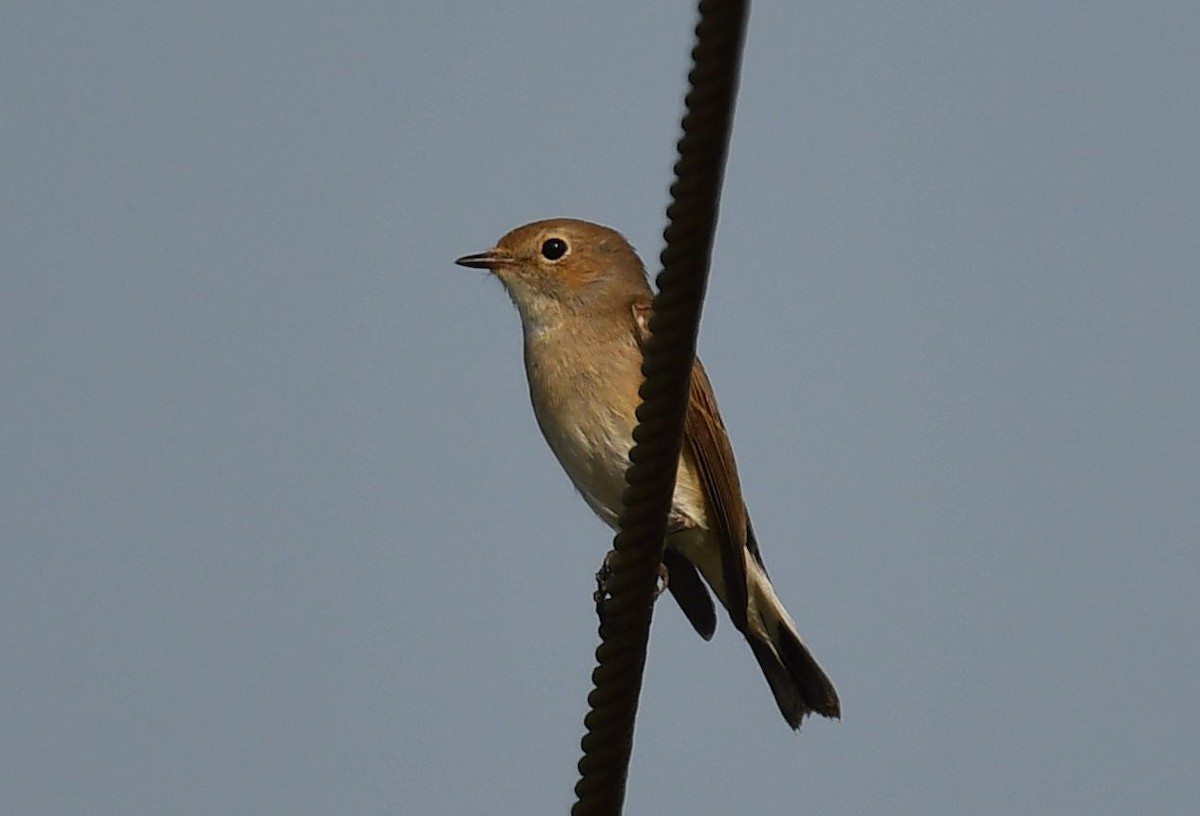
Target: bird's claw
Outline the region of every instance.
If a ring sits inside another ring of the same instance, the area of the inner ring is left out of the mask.
[[[605,625],[606,619],[605,606],[611,595],[608,589],[608,583],[613,571],[611,563],[615,551],[610,550],[606,555],[600,567],[595,574],[596,588],[593,594],[593,599],[598,620],[601,627]],[[656,587],[650,602],[655,602],[668,590],[670,583],[670,574],[666,565],[660,562],[657,569],[657,578]]]
[[[658,566],[658,583],[651,602],[656,601],[668,590],[670,582],[670,574],[669,570],[665,564],[660,562]]]
[[[607,585],[612,572],[611,560],[615,552],[610,549],[606,554],[601,566],[595,574],[596,588],[593,595],[596,612],[600,627],[603,628],[606,622],[605,604],[610,596]]]

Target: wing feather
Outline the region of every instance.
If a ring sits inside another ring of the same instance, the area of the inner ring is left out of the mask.
[[[740,630],[744,630],[747,622],[748,590],[745,558],[748,544],[748,516],[742,496],[733,453],[705,370],[697,358],[693,369],[685,427],[685,443],[693,458],[709,507],[709,524],[718,534],[722,549],[721,559],[727,595],[726,604],[735,625]]]
[[[708,523],[719,539],[721,548],[721,563],[726,592],[725,604],[736,627],[744,631],[747,624],[748,594],[746,555],[747,551],[761,564],[757,544],[750,529],[748,514],[743,500],[733,452],[707,375],[700,361],[695,359],[689,391],[689,402],[685,422],[683,456],[690,456],[700,480],[709,511]],[[649,335],[649,302],[634,302],[633,313],[639,336],[643,342]]]

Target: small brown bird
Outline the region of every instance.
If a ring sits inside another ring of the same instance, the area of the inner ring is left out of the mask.
[[[459,258],[458,265],[490,270],[503,284],[520,313],[524,336],[524,359],[535,416],[550,447],[587,504],[606,523],[616,528],[642,381],[642,344],[647,335],[652,293],[642,263],[629,243],[613,229],[578,220],[555,219],[531,223],[507,233],[492,250]],[[706,372],[696,359],[664,558],[668,589],[698,633],[707,641],[716,629],[715,609],[704,582],[713,589],[755,655],[786,721],[794,730],[809,713],[840,717],[840,703],[832,683],[807,649],[768,578],[742,496],[733,454]]]

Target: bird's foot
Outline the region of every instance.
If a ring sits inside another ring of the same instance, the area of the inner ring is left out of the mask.
[[[606,621],[605,604],[611,597],[608,587],[608,582],[613,572],[611,561],[616,552],[610,550],[606,555],[600,567],[595,574],[596,588],[593,594],[593,600],[599,624],[602,628]],[[670,583],[670,573],[666,564],[660,563],[657,568],[657,576],[656,587],[651,602],[655,602],[668,590]]]
[[[668,590],[670,582],[670,573],[666,564],[660,562],[658,566],[658,582],[651,602],[656,602],[658,598]]]
[[[611,561],[615,551],[609,550],[606,555],[599,569],[595,574],[596,588],[593,594],[596,613],[600,627],[603,628],[606,622],[605,605],[610,596],[607,585],[613,571]]]

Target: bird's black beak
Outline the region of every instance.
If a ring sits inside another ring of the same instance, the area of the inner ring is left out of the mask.
[[[506,265],[512,262],[512,258],[504,251],[497,249],[492,249],[484,252],[468,255],[457,258],[454,263],[464,267],[493,270],[498,267]]]

